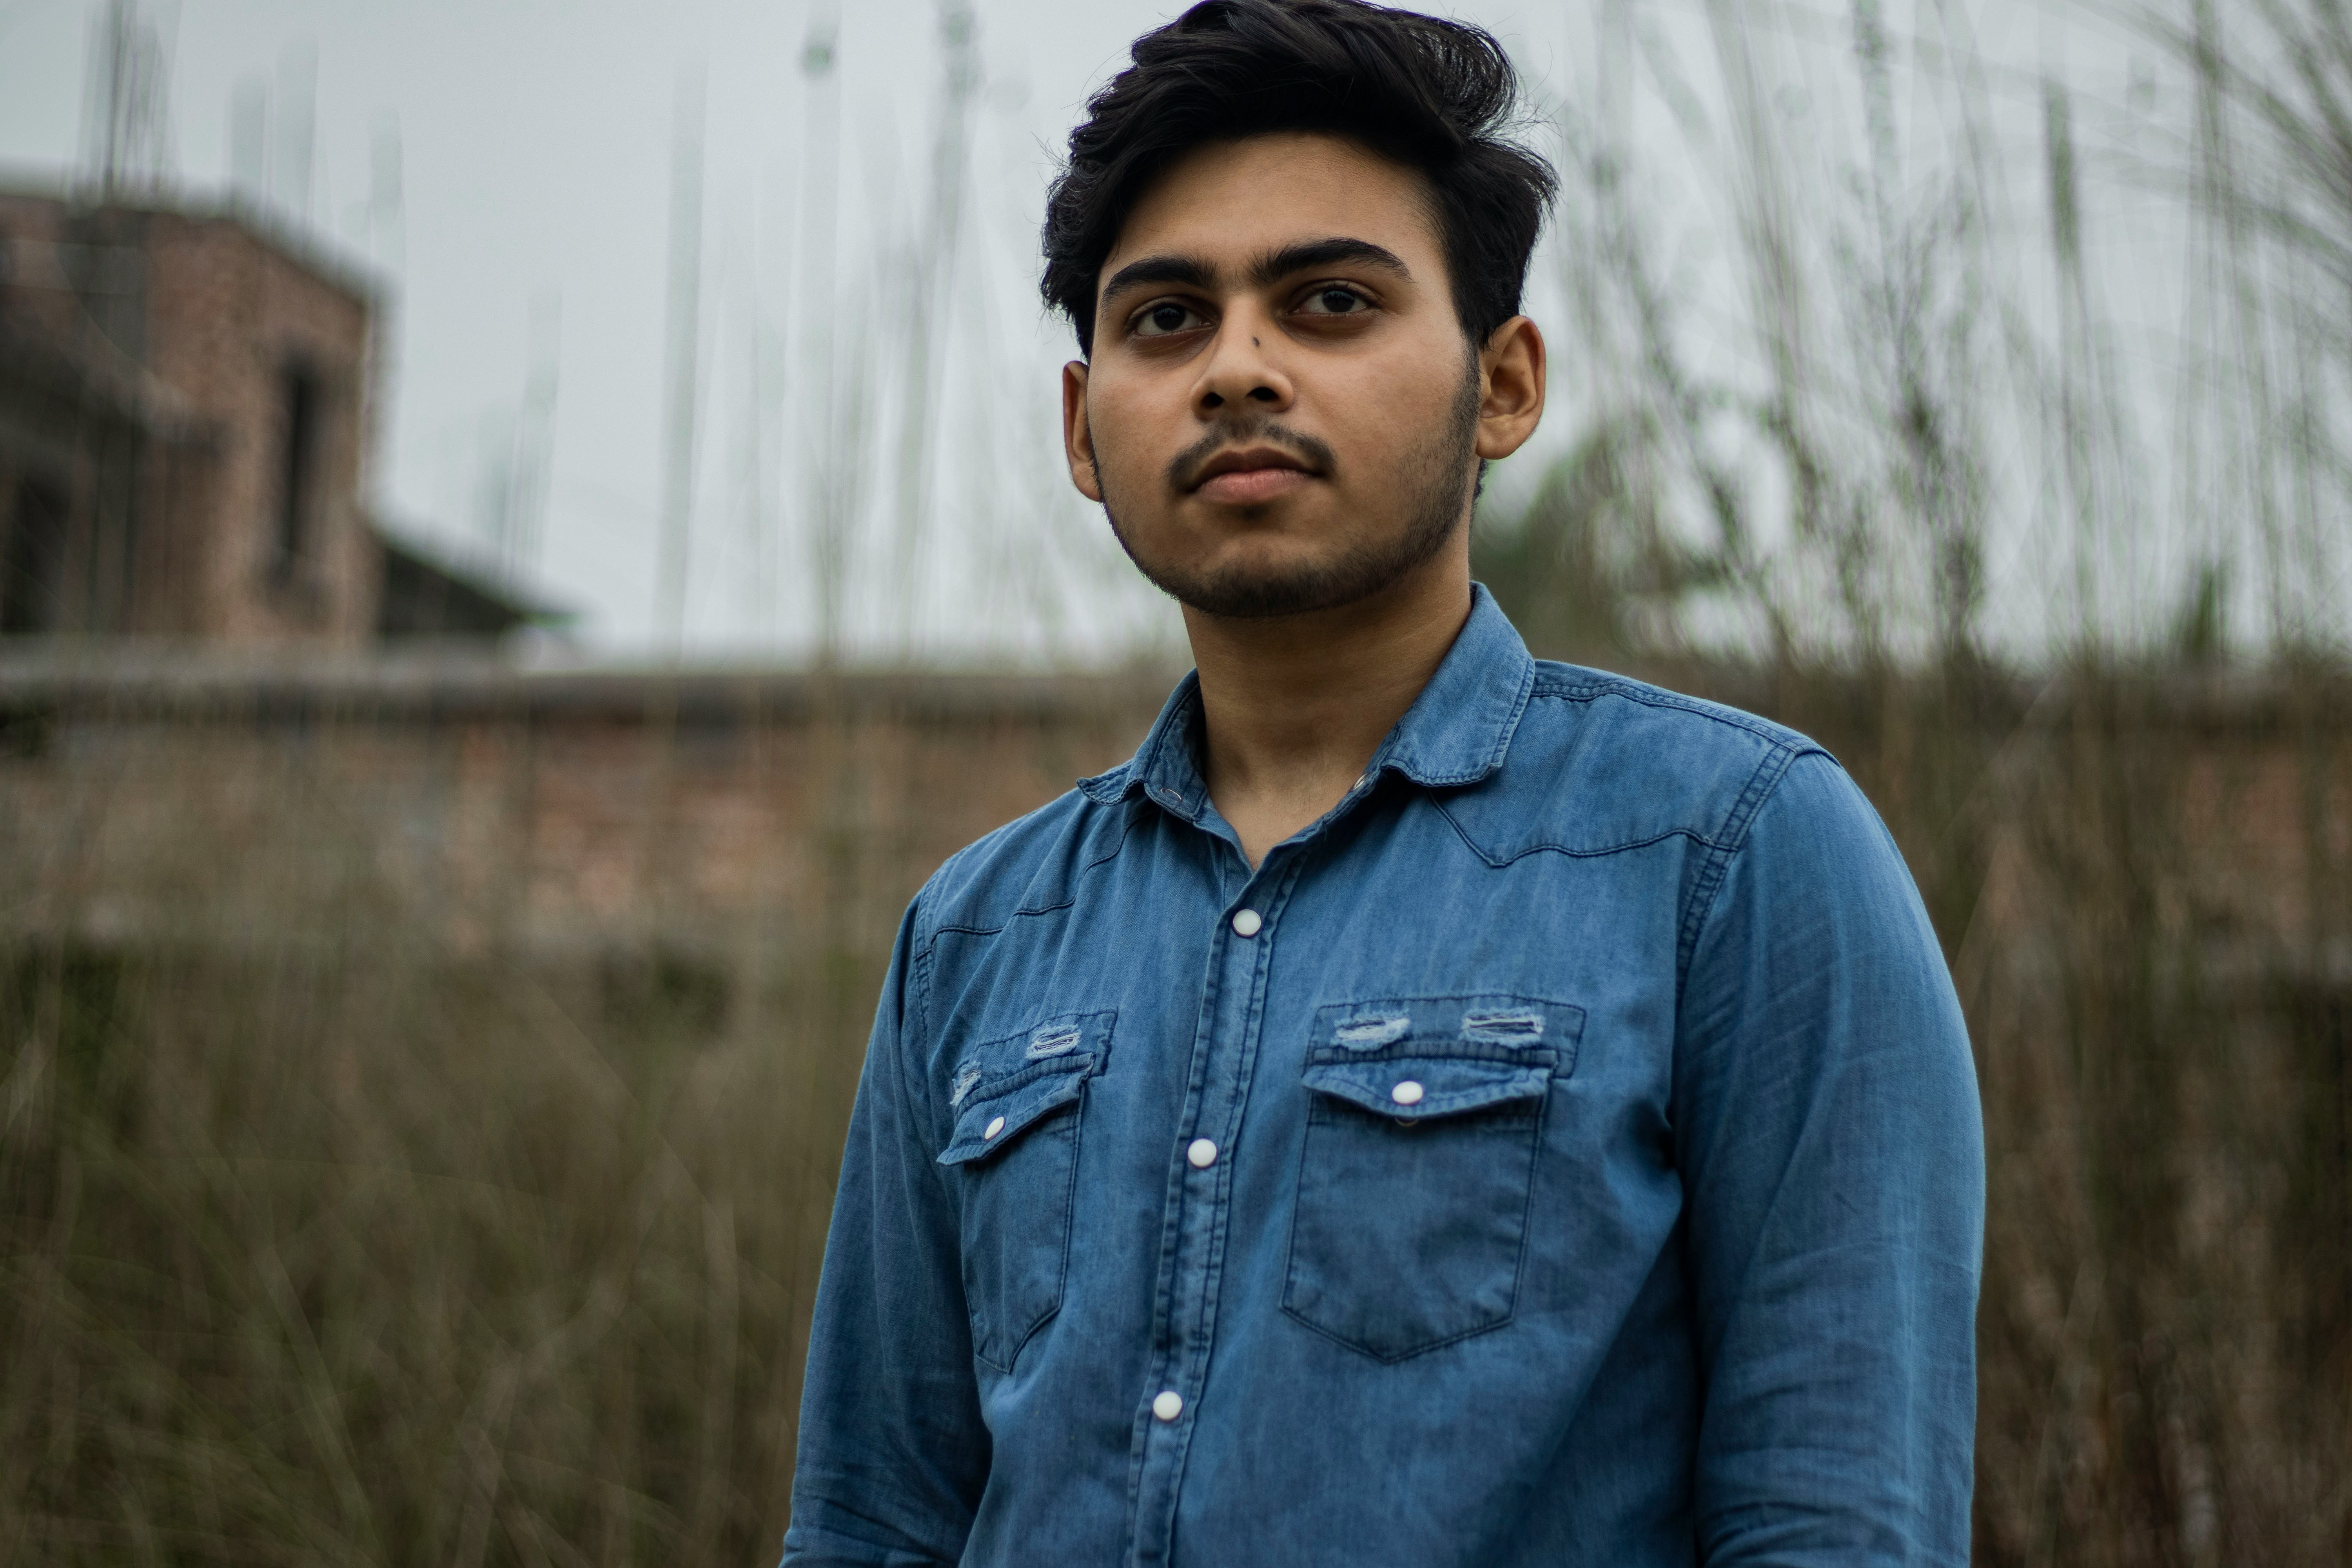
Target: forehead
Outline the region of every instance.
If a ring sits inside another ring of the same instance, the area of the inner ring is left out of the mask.
[[[1190,152],[1152,180],[1131,210],[1097,277],[1108,279],[1123,264],[1144,256],[1174,255],[1212,259],[1261,256],[1292,242],[1342,235],[1376,243],[1396,253],[1418,275],[1434,278],[1442,273],[1442,245],[1433,205],[1423,176],[1349,140],[1324,134],[1284,132],[1210,144]]]

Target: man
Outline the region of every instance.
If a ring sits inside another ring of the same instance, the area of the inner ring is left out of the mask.
[[[1212,0],[1144,38],[1076,132],[1047,215],[1045,288],[1086,353],[1063,377],[1069,469],[1143,572],[1182,604],[1196,664],[1132,760],[954,857],[907,911],[865,1066],[813,1330],[787,1563],[1150,1565],[1961,1563],[1966,1557],[1982,1194],[1980,1136],[1968,1042],[1935,939],[1888,835],[1831,757],[1762,721],[1587,669],[1535,662],[1467,569],[1467,522],[1481,464],[1518,448],[1542,413],[1546,349],[1517,302],[1551,176],[1503,136],[1516,88],[1499,47],[1476,29],[1337,0]]]

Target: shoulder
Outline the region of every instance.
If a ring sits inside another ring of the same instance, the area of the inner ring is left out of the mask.
[[[1737,847],[1762,805],[1800,758],[1815,757],[1833,773],[1843,773],[1825,751],[1806,736],[1753,714],[1611,673],[1549,661],[1537,661],[1525,709],[1502,768],[1487,780],[1451,797],[1445,806],[1484,857],[1497,861],[1544,849],[1576,855],[1611,854],[1678,837],[1726,852]]]
[[[917,895],[913,915],[916,949],[926,951],[942,931],[991,934],[1023,918],[1053,912],[1072,904],[1087,872],[1118,856],[1133,818],[1133,805],[1114,797],[1107,801],[1083,785],[989,833],[950,856]]]
[[[1743,710],[1672,690],[1616,673],[1549,660],[1533,660],[1529,716],[1541,718],[1548,704],[1553,720],[1592,723],[1608,732],[1625,733],[1648,725],[1652,733],[1669,733],[1696,745],[1749,747],[1759,744],[1816,751],[1822,749],[1803,734]]]

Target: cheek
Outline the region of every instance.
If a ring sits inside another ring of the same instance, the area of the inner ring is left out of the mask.
[[[1343,390],[1335,388],[1328,435],[1349,487],[1371,493],[1394,493],[1396,485],[1413,477],[1426,464],[1433,438],[1454,423],[1454,386],[1442,385],[1423,368],[1412,374],[1360,380]]]
[[[1160,451],[1168,420],[1156,413],[1148,398],[1138,395],[1138,388],[1116,386],[1094,390],[1088,401],[1088,418],[1096,465],[1107,486],[1116,487],[1124,498],[1134,492],[1138,478],[1149,478],[1165,464],[1167,455]]]

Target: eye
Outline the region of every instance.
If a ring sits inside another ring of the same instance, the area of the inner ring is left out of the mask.
[[[1205,324],[1203,319],[1194,310],[1176,301],[1161,301],[1147,307],[1132,319],[1131,330],[1138,336],[1168,335]]]
[[[1312,289],[1298,305],[1300,313],[1332,315],[1361,313],[1370,309],[1370,301],[1351,287],[1337,284],[1326,284]]]

